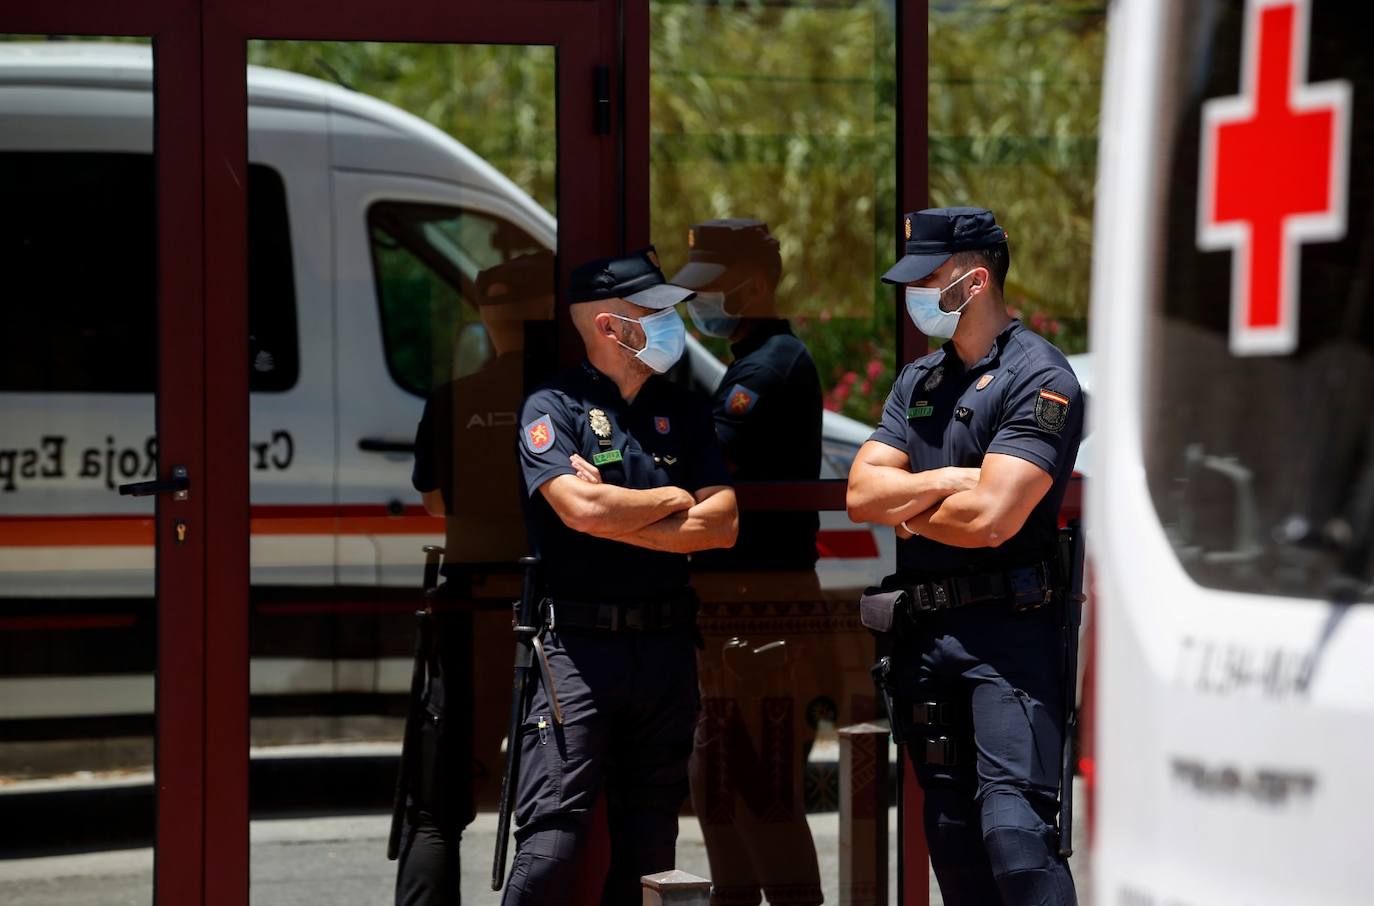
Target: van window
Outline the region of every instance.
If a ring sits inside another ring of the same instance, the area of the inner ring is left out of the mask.
[[[147,154],[0,152],[0,194],[8,203],[0,222],[0,314],[6,328],[0,332],[0,392],[95,393],[153,393],[156,382],[156,196],[153,158]],[[250,334],[250,386],[253,391],[283,391],[295,385],[298,369],[295,295],[284,188],[279,174],[256,163],[248,168]]]
[[[1199,237],[1199,177],[1205,101],[1253,92],[1241,75],[1247,3],[1176,3],[1176,58],[1160,68],[1165,111],[1157,133],[1169,153],[1161,163],[1163,217],[1155,224],[1157,274],[1147,351],[1145,452],[1150,491],[1162,524],[1182,564],[1197,583],[1214,588],[1317,599],[1370,600],[1374,567],[1374,367],[1374,132],[1360,125],[1374,122],[1374,69],[1361,42],[1374,26],[1374,11],[1363,9],[1361,28],[1341,5],[1312,4],[1306,70],[1293,69],[1294,86],[1266,78],[1264,89],[1297,90],[1297,86],[1344,80],[1350,87],[1347,218],[1341,234],[1296,243],[1296,349],[1235,352],[1232,322],[1233,248],[1205,248]],[[1250,231],[1260,266],[1280,262],[1263,251],[1269,212],[1293,201],[1292,189],[1318,172],[1318,165],[1287,166],[1293,152],[1229,139],[1245,157],[1226,178],[1264,173],[1264,181],[1241,193],[1272,207],[1255,206]],[[1280,128],[1280,133],[1303,127],[1309,140],[1319,134],[1320,122]],[[1285,100],[1268,110],[1292,116]]]
[[[387,365],[395,381],[410,393],[426,397],[433,387],[478,371],[494,355],[473,302],[476,276],[483,270],[522,255],[542,251],[544,247],[520,227],[494,215],[446,206],[385,202],[372,205],[367,214]]]

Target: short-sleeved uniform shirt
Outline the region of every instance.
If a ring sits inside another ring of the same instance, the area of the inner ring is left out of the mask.
[[[1060,508],[1075,462],[1083,428],[1084,400],[1074,373],[1059,349],[1014,320],[997,338],[989,354],[966,370],[951,341],[939,350],[913,362],[901,372],[886,403],[881,424],[871,438],[908,453],[912,473],[948,466],[980,467],[987,453],[1007,454],[1031,462],[1053,477],[1052,489],[1039,502],[1020,531],[997,548],[964,549],[946,545],[921,536],[898,542],[898,567],[901,574],[947,575],[1024,566],[1053,556]]]
[[[623,399],[616,384],[586,362],[533,392],[523,403],[518,455],[528,501],[526,521],[532,547],[540,558],[546,595],[582,601],[632,603],[679,593],[688,583],[688,556],[659,552],[574,531],[565,525],[538,489],[558,476],[575,474],[569,457],[576,452],[599,469],[602,482],[634,489],[676,486],[693,493],[708,487],[732,484],[716,438],[706,400],[660,377],[650,377],[630,404]]]
[[[509,454],[518,428],[518,414],[524,383],[524,355],[510,352],[492,359],[481,370],[438,387],[427,400],[416,434],[412,485],[421,492],[440,490],[446,507],[446,563],[513,563],[527,551],[519,485],[519,470]]]
[[[732,346],[733,358],[713,398],[715,430],[737,481],[774,480],[797,481],[818,479],[820,470],[822,431],[822,391],[815,364],[805,345],[793,334],[786,319],[759,321],[748,335]],[[705,551],[693,556],[694,566],[716,569],[812,569],[817,559],[816,541],[819,519],[815,512],[742,512],[738,540],[732,549]]]

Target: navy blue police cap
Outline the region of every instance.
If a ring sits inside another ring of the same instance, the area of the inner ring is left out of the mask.
[[[548,251],[541,251],[520,256],[482,271],[477,275],[475,301],[478,306],[512,304],[552,296],[554,291],[554,254]]]
[[[951,207],[908,212],[903,219],[905,254],[881,279],[889,284],[905,284],[924,279],[957,252],[993,247],[1006,241],[1008,233],[997,224],[991,210],[970,207]]]
[[[689,258],[687,263],[673,278],[672,282],[696,289],[711,285],[732,268],[748,265],[757,265],[776,273],[780,268],[779,244],[763,221],[741,218],[731,218],[706,221],[691,226],[688,231]]]
[[[695,291],[666,282],[658,257],[652,245],[645,249],[623,256],[596,259],[581,265],[573,271],[570,279],[568,301],[572,304],[619,298],[645,308],[657,310],[669,308],[694,297]]]

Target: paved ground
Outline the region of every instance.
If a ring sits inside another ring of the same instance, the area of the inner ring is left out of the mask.
[[[390,903],[395,866],[384,855],[389,816],[365,815],[264,820],[252,822],[251,906],[343,906]],[[146,848],[26,859],[0,860],[0,902],[10,906],[144,906],[151,903],[152,850]],[[495,815],[483,813],[465,835],[464,847],[474,868],[465,874],[464,903],[473,906],[498,903],[500,895],[490,892],[487,879],[495,830]],[[837,885],[838,819],[834,813],[810,816],[821,866],[827,904],[838,904]],[[690,818],[683,820],[677,867],[702,876],[710,875],[698,824]],[[895,808],[890,815],[892,850],[889,860],[890,889],[895,889]],[[1075,871],[1082,887],[1086,868],[1075,859]],[[932,905],[941,902],[932,882]]]

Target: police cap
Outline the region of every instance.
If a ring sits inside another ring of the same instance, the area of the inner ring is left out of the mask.
[[[712,220],[693,225],[688,232],[689,259],[687,264],[674,276],[673,281],[684,286],[699,289],[712,284],[728,271],[742,265],[757,265],[776,277],[780,269],[779,243],[770,233],[765,222],[751,219],[733,218]]]
[[[928,276],[956,252],[992,247],[1006,241],[1007,233],[997,224],[991,210],[967,207],[953,207],[925,210],[908,213],[902,218],[906,253],[881,279],[889,284],[905,284],[920,280]]]
[[[571,275],[569,289],[569,303],[574,304],[614,298],[619,298],[648,309],[665,309],[695,297],[694,291],[667,282],[661,270],[659,260],[654,247],[650,247],[624,256],[595,259],[576,268]]]
[[[540,251],[532,254],[523,255],[481,271],[476,278],[476,304],[480,306],[511,304],[552,296],[554,283],[554,255],[548,251]]]

